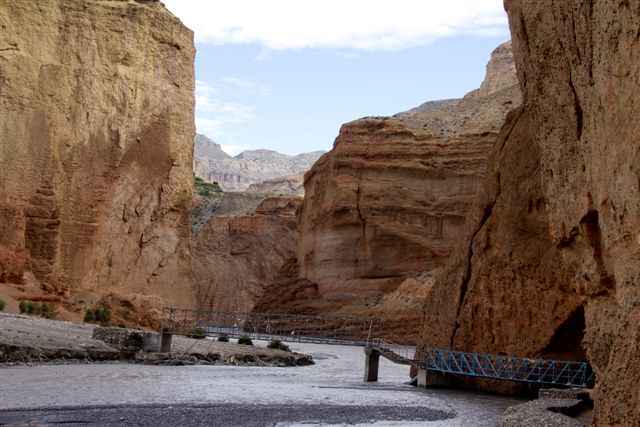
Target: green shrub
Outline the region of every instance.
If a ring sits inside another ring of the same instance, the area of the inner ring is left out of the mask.
[[[250,337],[246,335],[244,336],[239,338],[238,340],[238,344],[247,345],[253,346],[253,343]]]
[[[5,307],[6,304],[4,300],[0,299],[0,311],[3,311]]]
[[[42,316],[48,319],[55,319],[56,314],[54,310],[53,304],[49,304],[44,302],[39,305],[26,301],[20,301],[19,306],[20,313]]]
[[[52,304],[48,304],[43,302],[37,311],[39,311],[39,314],[48,319],[55,319],[56,315],[56,314],[53,308]]]
[[[20,301],[19,305],[20,313],[28,314],[40,314],[38,313],[37,313],[38,309],[38,307],[33,303],[25,301]]]
[[[222,342],[229,342],[229,338],[227,334],[223,333],[218,336],[217,341]]]
[[[199,195],[203,197],[208,198],[216,194],[222,193],[222,190],[218,182],[205,182],[201,177],[196,177],[194,182],[195,192]]]
[[[274,341],[270,341],[266,348],[272,349],[281,350],[289,352],[291,351],[288,345],[284,344],[282,341],[278,340],[272,340]]]
[[[99,322],[104,325],[108,324],[111,319],[111,315],[110,311],[108,307],[103,306],[98,308],[92,309],[86,311],[84,321],[92,323],[95,322]]]
[[[27,305],[27,313],[30,314],[40,314],[39,311],[39,307],[37,307],[34,303],[28,302]]]
[[[205,330],[203,328],[197,327],[193,327],[190,331],[189,335],[188,335],[190,338],[201,339],[205,338],[206,334]]]
[[[96,314],[96,320],[101,322],[104,323],[108,323],[111,319],[111,315],[110,311],[108,307],[103,306],[101,309],[99,308],[95,310]]]

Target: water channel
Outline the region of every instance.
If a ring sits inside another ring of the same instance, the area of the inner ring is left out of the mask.
[[[160,366],[114,363],[0,367],[0,424],[41,425],[168,425],[237,425],[256,426],[359,425],[447,426],[494,426],[505,408],[523,401],[515,398],[471,392],[435,389],[419,389],[408,385],[408,367],[381,359],[380,378],[377,383],[363,383],[364,355],[361,347],[292,343],[292,350],[313,355],[316,365],[288,368],[232,366]]]

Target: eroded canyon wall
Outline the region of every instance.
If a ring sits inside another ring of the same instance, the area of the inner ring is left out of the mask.
[[[484,92],[475,91],[454,105],[445,104],[442,108],[425,112],[406,113],[393,117],[365,118],[343,125],[331,151],[320,158],[305,176],[305,199],[298,218],[300,241],[298,250],[299,280],[282,281],[274,286],[273,295],[267,295],[259,305],[261,310],[287,310],[296,312],[377,315],[386,320],[388,336],[405,340],[415,340],[421,313],[421,300],[431,283],[431,278],[418,274],[434,270],[444,264],[461,232],[467,212],[484,176],[488,156],[507,111],[521,102],[510,43],[506,42],[495,51],[489,64]],[[276,288],[292,288],[279,293]]]
[[[24,216],[24,248],[29,254],[29,267],[39,281],[49,284],[70,313],[80,313],[103,299],[127,305],[123,320],[136,324],[158,316],[153,310],[165,304],[191,307],[194,303],[190,257],[189,215],[193,185],[192,158],[194,134],[194,51],[193,34],[158,1],[8,0],[0,3],[0,84],[1,128],[0,141],[0,201]]]
[[[584,349],[597,374],[595,425],[635,425],[640,423],[640,291],[640,1],[608,2],[557,1],[549,0],[534,2],[510,0],[504,2],[509,16],[519,80],[524,96],[523,106],[510,114],[492,155],[487,178],[471,212],[460,250],[437,280],[426,301],[422,346],[449,347],[473,351],[581,358]]]
[[[212,310],[235,311],[247,312],[253,310],[255,304],[263,295],[265,287],[275,279],[281,276],[281,271],[295,260],[298,237],[296,229],[296,212],[302,202],[302,198],[288,197],[274,197],[265,199],[257,208],[255,214],[235,216],[214,216],[208,219],[202,228],[193,238],[193,266],[195,277],[197,300],[200,308]]]

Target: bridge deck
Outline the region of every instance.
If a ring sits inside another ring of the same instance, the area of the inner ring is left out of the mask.
[[[384,357],[396,363],[408,364],[427,371],[446,374],[477,377],[498,380],[503,380],[559,386],[580,387],[593,387],[595,380],[595,376],[588,362],[551,360],[484,354],[456,351],[445,349],[427,349],[423,352],[415,352],[411,354],[410,347],[401,346],[380,340],[376,340],[371,347],[376,350]]]

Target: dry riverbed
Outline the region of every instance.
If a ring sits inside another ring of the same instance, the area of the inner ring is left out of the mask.
[[[0,313],[0,364],[79,363],[124,361],[151,364],[179,365],[202,364],[219,364],[261,366],[301,366],[313,363],[312,358],[306,355],[261,347],[218,342],[207,339],[197,340],[184,337],[173,337],[171,355],[140,352],[124,351],[116,346],[92,337],[97,326],[89,324],[80,324],[20,315]]]

